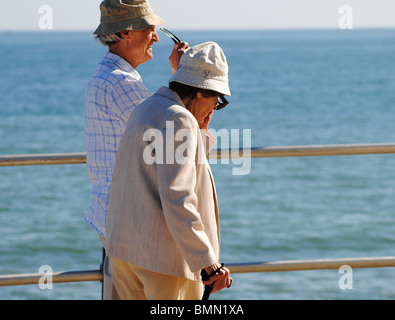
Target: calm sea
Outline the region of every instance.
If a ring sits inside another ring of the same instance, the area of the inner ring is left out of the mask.
[[[192,45],[211,40],[219,42],[228,57],[232,95],[229,108],[216,113],[211,124],[213,129],[238,129],[242,140],[242,129],[251,129],[252,147],[335,144],[382,143],[395,142],[395,29],[389,30],[308,31],[176,32],[178,36]],[[222,262],[229,263],[306,259],[393,256],[395,244],[395,154],[356,156],[252,159],[250,174],[235,176],[232,170],[240,165],[233,162],[212,164],[217,187],[221,216]],[[84,89],[105,49],[96,43],[89,32],[2,32],[0,36],[0,155],[85,152],[84,137]],[[0,274],[37,273],[42,265],[49,265],[55,271],[97,270],[101,262],[101,249],[96,232],[83,221],[89,204],[89,183],[85,165],[0,167]],[[214,295],[212,299],[395,299],[394,268],[352,270],[352,289],[343,290],[338,286],[342,275],[337,270],[272,273],[234,274],[233,287]],[[101,283],[84,282],[67,284],[55,284],[52,290],[42,290],[36,285],[0,288],[0,299],[101,299]],[[161,41],[154,46],[155,59],[137,68],[151,92],[166,84],[170,74],[168,63],[172,41],[160,33]]]

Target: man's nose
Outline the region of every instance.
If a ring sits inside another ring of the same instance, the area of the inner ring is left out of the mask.
[[[159,36],[156,30],[154,30],[153,37],[154,42],[158,42],[159,40]]]

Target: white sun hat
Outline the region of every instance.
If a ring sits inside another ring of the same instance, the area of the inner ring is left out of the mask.
[[[224,53],[218,44],[214,42],[207,42],[195,46],[188,50],[181,58],[180,63],[174,75],[170,78],[169,82],[178,82],[187,85],[203,89],[210,90],[229,96],[231,95],[228,82],[229,82],[228,74],[229,70],[227,60]]]

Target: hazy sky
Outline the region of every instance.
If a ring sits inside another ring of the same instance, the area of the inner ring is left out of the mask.
[[[150,0],[151,5],[160,16],[166,20],[165,27],[172,29],[250,29],[307,28],[338,28],[338,22],[341,16],[338,9],[343,5],[350,5],[353,11],[353,29],[372,27],[395,27],[395,0],[237,0]],[[0,0],[1,7],[0,14],[0,30],[40,30],[39,21],[43,14],[39,12],[39,8],[44,5],[51,6],[53,14],[53,30],[94,30],[99,22],[99,8],[100,0]]]

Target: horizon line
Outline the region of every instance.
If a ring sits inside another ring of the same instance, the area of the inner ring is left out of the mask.
[[[388,30],[395,29],[395,25],[393,26],[372,26],[354,27],[351,29],[341,29],[337,27],[327,27],[323,26],[321,27],[271,27],[241,28],[205,28],[201,29],[193,28],[183,28],[171,27],[172,30],[183,31],[195,31],[199,32],[214,31],[233,31],[231,32],[240,31],[294,31],[302,31],[307,30],[311,31],[315,30],[319,31],[320,30],[325,31],[323,30],[333,31],[337,30],[342,31],[368,30],[377,29],[381,29]],[[72,29],[64,28],[42,29],[1,29],[0,27],[0,32],[10,32],[8,33],[17,32],[90,32],[94,33],[95,29],[81,28],[70,28]]]

